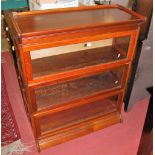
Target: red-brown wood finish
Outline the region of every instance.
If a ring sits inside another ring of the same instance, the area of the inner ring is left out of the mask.
[[[14,13],[10,15],[9,24],[10,34],[14,44],[16,52],[18,71],[18,77],[22,92],[26,108],[27,114],[30,119],[36,142],[39,151],[44,149],[101,129],[122,121],[121,110],[124,94],[130,72],[130,68],[133,58],[137,40],[140,29],[140,24],[145,22],[146,18],[143,16],[127,9],[119,5],[106,5],[104,6],[95,6],[74,8],[47,10],[41,11]],[[75,45],[82,43],[85,47],[85,43],[90,42],[94,45],[94,42],[108,39],[112,39],[112,43],[101,47],[95,47],[92,49],[85,49],[74,52],[62,54],[36,59],[32,59],[31,54],[32,51],[62,46]],[[124,41],[128,36],[129,39],[125,44]]]

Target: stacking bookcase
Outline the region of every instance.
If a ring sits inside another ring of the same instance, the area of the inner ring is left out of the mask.
[[[9,25],[9,31],[14,44],[19,81],[25,105],[26,112],[31,123],[37,146],[39,151],[44,149],[101,129],[122,121],[121,114],[121,109],[127,82],[130,71],[131,62],[132,62],[141,23],[145,23],[146,18],[119,5],[106,5],[104,6],[97,6],[63,9],[59,9],[29,12],[14,13],[10,14]]]

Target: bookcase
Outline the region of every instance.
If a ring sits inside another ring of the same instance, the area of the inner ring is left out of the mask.
[[[115,124],[122,121],[121,110],[126,86],[130,72],[130,68],[133,58],[137,40],[141,24],[145,22],[146,18],[119,5],[105,5],[103,6],[91,6],[75,8],[59,9],[39,11],[14,13],[10,14],[9,27],[11,37],[13,41],[16,56],[17,72],[19,82],[25,105],[25,110],[30,121],[36,142],[39,151],[64,142]]]

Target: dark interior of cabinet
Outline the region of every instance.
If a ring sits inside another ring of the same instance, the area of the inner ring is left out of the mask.
[[[52,107],[60,104],[69,102],[77,99],[81,99],[85,97],[103,92],[107,91],[111,89],[120,88],[123,76],[125,69],[124,67],[119,67],[121,68],[116,68],[109,71],[106,71],[102,73],[87,77],[73,80],[62,83],[52,85],[39,88],[35,89],[36,99],[37,109],[40,110],[41,110],[48,107]]]
[[[46,116],[42,117],[39,119],[41,126],[41,133],[43,134],[49,131],[51,132],[52,131],[64,128],[68,126],[74,125],[78,123],[99,117],[108,113],[113,112],[117,110],[117,103],[118,95],[111,97],[94,102],[76,107],[59,112]]]

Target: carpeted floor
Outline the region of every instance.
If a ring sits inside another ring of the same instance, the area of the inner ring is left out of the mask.
[[[1,100],[2,98],[1,107],[1,143],[2,147],[6,145],[8,145],[20,139],[20,135],[16,121],[12,109],[8,95],[7,91],[6,86],[3,70],[3,66],[2,64],[1,77],[1,90],[2,88],[1,95]]]
[[[25,113],[23,102],[18,83],[16,76],[15,70],[11,56],[9,52],[5,52],[1,55],[6,58],[6,62],[4,65],[4,75],[6,80],[7,88],[9,96],[12,106],[19,128],[21,135],[22,142],[26,143],[27,145],[31,146],[31,152],[24,153],[27,155],[136,155],[137,153],[139,143],[142,131],[145,118],[148,105],[148,98],[141,101],[132,108],[130,112],[126,113],[122,110],[123,119],[123,123],[117,124],[102,130],[76,139],[54,147],[47,149],[38,154],[35,144],[34,139],[31,128]]]

